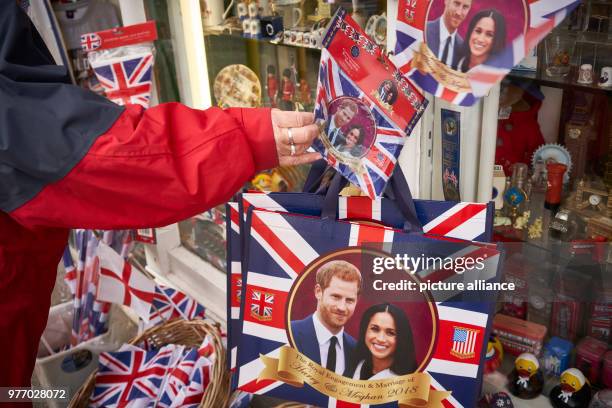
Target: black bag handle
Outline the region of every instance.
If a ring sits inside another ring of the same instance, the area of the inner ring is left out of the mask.
[[[325,194],[321,217],[324,219],[335,219],[337,213],[338,201],[338,197],[340,192],[348,182],[340,173],[334,172],[330,182],[328,184],[325,179],[329,174],[330,168],[324,160],[320,160],[313,164],[304,187],[304,191]],[[404,229],[405,232],[423,232],[422,225],[417,216],[415,204],[405,177],[400,167],[396,166],[383,195],[394,201],[405,218]]]

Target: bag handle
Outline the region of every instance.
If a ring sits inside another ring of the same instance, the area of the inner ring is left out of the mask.
[[[328,168],[324,159],[313,164],[304,187],[304,191],[325,194],[321,217],[324,219],[335,219],[338,208],[338,197],[340,192],[348,182],[340,173],[335,172],[329,185],[321,185],[321,184]],[[405,221],[403,231],[406,232],[423,232],[422,225],[417,216],[415,204],[405,177],[399,166],[395,168],[383,195],[389,199],[393,200],[404,217]]]

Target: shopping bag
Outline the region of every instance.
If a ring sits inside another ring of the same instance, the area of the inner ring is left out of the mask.
[[[275,193],[247,192],[238,196],[236,202],[228,203],[226,210],[227,246],[228,267],[227,284],[228,348],[230,355],[228,359],[229,368],[236,374],[236,360],[240,321],[240,297],[242,290],[243,275],[240,231],[244,228],[245,208],[252,206],[263,209],[320,217],[326,196],[318,193]],[[414,204],[417,217],[425,233],[471,241],[490,242],[492,237],[493,218],[494,210],[492,203],[480,203],[422,200],[416,199]],[[387,198],[373,200],[366,196],[338,197],[339,188],[333,191],[326,191],[328,197],[337,197],[336,217],[339,219],[379,223],[386,226],[403,229],[406,219],[395,200]],[[323,175],[327,169],[322,163],[317,163],[310,172],[305,190],[315,191],[320,186]],[[396,170],[390,184],[394,186],[394,180],[400,180],[394,190],[409,192],[407,184],[400,171]]]
[[[294,400],[319,406],[396,406],[409,403],[427,406],[475,406],[479,388],[495,293],[477,299],[466,297],[468,293],[455,287],[443,291],[409,290],[407,285],[425,283],[453,283],[499,282],[499,253],[493,245],[454,240],[429,238],[418,232],[407,232],[382,226],[250,208],[247,212],[243,253],[248,272],[242,284],[240,344],[238,350],[238,388],[247,392]],[[315,309],[322,320],[335,321],[343,345],[330,368],[330,360],[323,361],[317,331],[321,323],[313,317]],[[374,347],[366,329],[372,325],[393,333],[394,343]],[[413,259],[414,273],[405,272],[406,263],[382,268],[383,258],[391,262],[395,259]],[[390,356],[392,363],[383,370],[373,372],[374,361],[385,360]],[[481,266],[457,272],[469,258]],[[396,284],[397,290],[381,290],[384,282]],[[450,268],[437,266],[442,259],[451,263]],[[362,295],[358,295],[358,279],[362,282]],[[334,306],[334,302],[342,302],[343,306]],[[414,265],[420,258],[421,268]]]

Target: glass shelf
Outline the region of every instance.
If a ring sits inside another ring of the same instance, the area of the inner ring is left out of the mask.
[[[594,83],[590,84],[582,84],[575,81],[574,79],[577,75],[575,66],[567,77],[551,77],[539,72],[512,70],[508,76],[515,79],[534,81],[541,85],[557,88],[579,90],[598,93],[612,94],[612,88],[603,88]]]

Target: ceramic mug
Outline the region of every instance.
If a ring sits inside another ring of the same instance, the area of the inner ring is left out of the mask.
[[[231,1],[228,7],[224,10],[224,4],[223,0],[200,0],[200,2],[203,18],[203,24],[205,27],[210,26],[214,26],[221,25],[228,15],[234,3],[234,0]]]
[[[237,5],[237,14],[240,20],[242,21],[247,18],[248,18],[248,6],[246,2],[245,2],[240,1]]]
[[[612,67],[602,67],[600,77],[598,82],[600,87],[612,87]]]
[[[251,19],[245,18],[246,19],[242,20],[243,36],[245,36],[250,37],[251,33],[250,31],[251,29]]]
[[[261,23],[259,19],[253,18],[254,19],[250,19],[250,35],[253,37],[259,37],[261,34]]]
[[[283,20],[283,28],[288,29],[295,28],[301,24],[303,17],[303,13],[302,9],[298,7],[294,7],[293,4],[276,4],[275,9],[278,14],[282,16]]]
[[[590,64],[584,64],[580,66],[579,72],[578,83],[585,84],[591,84],[593,81],[593,66]]]
[[[313,31],[312,32],[310,38],[310,43],[311,47],[316,48],[321,48],[322,46],[322,42],[325,31],[325,28],[320,28]]]
[[[259,16],[259,7],[257,3],[258,2],[252,2],[248,4],[248,14],[249,18],[255,18]]]

